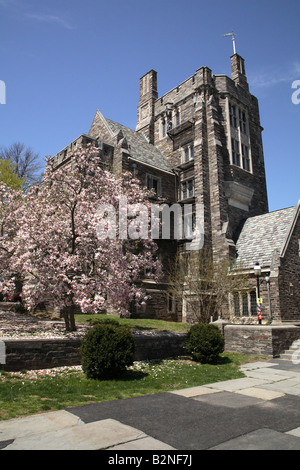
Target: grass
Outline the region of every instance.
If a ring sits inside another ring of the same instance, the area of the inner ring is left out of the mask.
[[[223,353],[218,364],[213,365],[196,363],[187,358],[183,359],[142,362],[135,362],[123,375],[120,379],[101,381],[87,379],[79,367],[15,373],[0,372],[0,420],[4,420],[37,413],[62,409],[73,406],[78,406],[94,402],[114,400],[196,386],[243,377],[243,373],[238,369],[241,364],[264,359],[259,356],[252,356],[233,353]]]
[[[134,329],[155,330],[159,331],[182,332],[186,332],[190,329],[190,325],[184,323],[174,322],[152,319],[145,319],[123,318],[119,318],[115,316],[111,315],[102,314],[94,315],[83,314],[75,315],[76,323],[88,323],[96,321],[101,321],[109,318],[113,319],[122,325],[126,325],[130,328]]]

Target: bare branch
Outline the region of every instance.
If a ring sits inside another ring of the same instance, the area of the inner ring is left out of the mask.
[[[0,153],[0,158],[7,160],[11,160],[15,167],[15,172],[20,178],[24,178],[28,183],[32,183],[38,180],[40,177],[42,166],[41,162],[39,160],[39,154],[34,152],[30,147],[25,148],[25,144],[20,142],[16,142],[8,147],[1,148]]]
[[[170,292],[183,300],[185,304],[188,318],[189,320],[204,323],[210,322],[210,317],[217,318],[228,303],[229,294],[245,289],[245,276],[238,275],[233,273],[230,268],[230,261],[226,259],[220,260],[214,262],[210,250],[204,248],[201,250],[181,253],[177,254],[174,264],[169,272]]]

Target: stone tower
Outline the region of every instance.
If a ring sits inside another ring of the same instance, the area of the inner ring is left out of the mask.
[[[144,134],[150,142],[158,147],[171,164],[177,179],[175,201],[203,204],[204,208],[205,242],[211,245],[215,256],[234,255],[236,242],[245,221],[250,217],[268,212],[268,205],[262,139],[262,130],[257,99],[250,93],[246,75],[244,59],[236,53],[231,58],[232,73],[230,78],[225,75],[214,75],[208,67],[201,67],[192,76],[160,98],[157,93],[157,73],[152,70],[140,79],[140,97],[138,109],[138,118],[136,130]]]

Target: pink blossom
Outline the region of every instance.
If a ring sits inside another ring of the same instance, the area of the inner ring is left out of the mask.
[[[139,183],[127,174],[118,177],[111,173],[103,170],[97,149],[92,147],[80,150],[73,155],[69,166],[55,169],[51,160],[47,162],[43,180],[40,186],[31,188],[26,194],[7,192],[0,185],[0,220],[4,228],[0,237],[0,258],[3,268],[0,272],[0,277],[9,280],[16,274],[22,277],[24,284],[23,294],[26,306],[33,311],[39,303],[44,301],[66,312],[68,308],[73,313],[76,306],[84,313],[96,313],[110,306],[117,310],[121,314],[127,314],[130,302],[140,305],[145,301],[145,293],[137,283],[146,268],[152,278],[157,279],[161,271],[160,264],[152,258],[158,248],[152,239],[123,240],[101,239],[97,237],[97,226],[100,222],[97,210],[100,204],[110,204],[117,209],[120,198],[126,196],[129,204],[142,203],[149,208],[148,192],[142,189]]]

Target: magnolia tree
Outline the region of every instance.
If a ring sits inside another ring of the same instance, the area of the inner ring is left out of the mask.
[[[141,211],[146,212],[147,224],[150,217],[148,194],[130,174],[118,176],[102,169],[98,150],[92,146],[82,149],[73,155],[68,166],[55,169],[52,160],[48,160],[42,183],[39,187],[33,187],[23,197],[23,202],[14,213],[18,223],[16,234],[10,241],[12,245],[8,261],[10,273],[18,272],[24,280],[23,296],[28,309],[32,310],[41,302],[45,301],[60,309],[64,316],[67,330],[76,330],[74,315],[77,306],[84,313],[97,313],[110,306],[126,316],[129,304],[141,305],[146,299],[145,294],[139,284],[142,275],[146,269],[148,276],[158,279],[160,275],[160,264],[154,258],[157,247],[150,237],[141,236],[142,225],[140,217]],[[125,217],[124,210],[130,209],[130,217]]]

